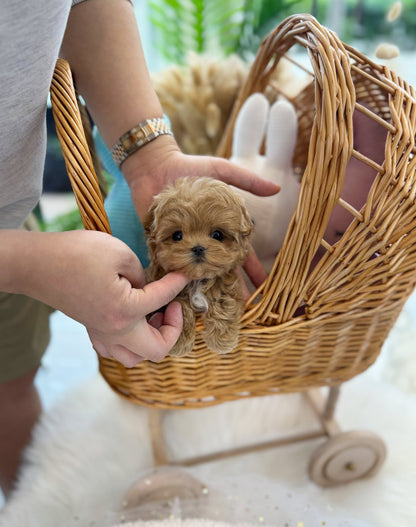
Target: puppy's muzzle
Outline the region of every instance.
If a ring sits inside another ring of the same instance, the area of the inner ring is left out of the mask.
[[[193,258],[196,262],[200,262],[204,260],[205,260],[205,256],[206,248],[200,245],[196,245],[198,246],[194,246],[191,250]]]

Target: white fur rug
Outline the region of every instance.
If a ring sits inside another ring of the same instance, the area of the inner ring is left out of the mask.
[[[362,375],[343,385],[337,409],[337,420],[343,430],[369,430],[379,435],[387,444],[388,456],[381,470],[375,477],[333,489],[321,489],[307,478],[307,465],[312,452],[323,440],[315,440],[193,467],[190,473],[206,485],[217,499],[209,509],[213,513],[217,508],[218,519],[192,520],[192,510],[181,520],[173,514],[163,522],[135,523],[139,527],[229,527],[226,523],[299,527],[341,526],[414,527],[416,519],[416,458],[414,451],[416,436],[416,370],[414,300],[401,316],[375,365]],[[35,433],[17,489],[0,514],[0,527],[105,527],[133,519],[119,513],[126,490],[136,479],[152,471],[152,455],[145,408],[134,406],[115,395],[99,376],[67,392],[43,417]],[[171,411],[165,414],[164,428],[171,459],[177,459],[287,434],[318,426],[300,394],[244,400],[201,410]],[[138,511],[137,520],[147,519]],[[231,507],[238,512],[231,516]]]
[[[178,519],[166,519],[168,520],[142,522],[142,521],[123,523],[121,527],[254,527],[254,524],[241,523],[232,525],[228,523],[212,521],[213,520],[195,519],[182,520]]]

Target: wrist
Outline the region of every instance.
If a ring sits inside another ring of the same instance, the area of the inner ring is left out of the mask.
[[[122,135],[113,147],[111,153],[114,162],[119,169],[128,157],[159,137],[165,135],[172,135],[169,123],[164,117],[152,117],[154,118],[145,119],[141,121]]]
[[[127,182],[130,186],[143,177],[163,181],[168,179],[166,162],[171,156],[181,152],[173,136],[167,135],[162,135],[153,141],[147,144],[129,156],[121,166],[121,170]]]
[[[175,158],[182,153],[173,137],[168,135],[159,137],[130,156],[123,164],[121,168],[123,175],[129,186],[132,197],[138,216],[142,220],[152,202],[154,196],[158,194],[165,185],[170,182],[173,177],[172,172],[172,166],[175,165]]]

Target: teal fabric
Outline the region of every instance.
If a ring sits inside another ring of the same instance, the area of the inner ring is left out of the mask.
[[[121,172],[117,167],[114,162],[109,151],[96,128],[95,127],[93,134],[96,149],[104,168],[114,179],[114,183],[105,201],[105,209],[109,219],[112,234],[128,245],[139,258],[144,268],[148,266],[149,261],[144,231],[143,227],[136,213],[128,185],[125,180]]]

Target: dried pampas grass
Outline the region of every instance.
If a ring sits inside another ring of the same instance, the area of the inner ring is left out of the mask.
[[[173,132],[180,148],[184,153],[198,155],[215,155],[216,151],[240,88],[248,75],[249,65],[236,55],[223,59],[218,59],[194,53],[190,53],[187,65],[183,66],[174,65],[151,77],[164,111],[170,119]],[[278,66],[275,75],[275,80],[278,84],[285,79],[285,66]]]
[[[159,74],[153,76],[154,85],[164,110],[171,121],[172,130],[179,145],[183,152],[190,154],[213,155],[220,140],[238,91],[248,72],[248,67],[236,55],[222,61],[191,53],[186,66],[171,66]]]

